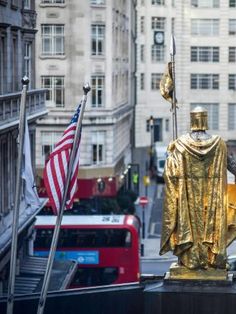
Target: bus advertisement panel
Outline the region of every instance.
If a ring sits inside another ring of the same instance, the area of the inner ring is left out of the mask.
[[[90,216],[71,216],[67,215],[63,217],[55,258],[59,260],[76,260],[78,264],[75,278],[71,284],[70,288],[125,283],[138,282],[140,276],[139,253],[139,221],[135,216],[129,215],[114,215],[100,216],[96,215]],[[47,257],[49,253],[53,232],[56,220],[56,216],[37,216],[35,225],[36,233],[36,237],[34,243],[34,255]]]

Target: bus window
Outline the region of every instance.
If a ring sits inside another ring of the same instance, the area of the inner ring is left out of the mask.
[[[131,247],[131,234],[129,230],[123,229],[61,229],[58,242],[58,248],[66,248],[77,247],[82,248],[105,247]],[[52,229],[37,229],[36,236],[35,244],[35,248],[49,248],[51,243],[53,231]]]
[[[53,234],[53,230],[51,229],[37,229],[36,237],[34,246],[40,248],[45,248],[49,249],[50,247]]]

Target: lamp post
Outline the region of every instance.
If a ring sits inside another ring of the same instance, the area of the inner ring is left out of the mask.
[[[150,159],[149,168],[151,176],[152,177],[154,173],[153,172],[155,168],[154,169],[153,151],[154,135],[154,119],[152,115],[151,115],[149,119],[150,136]]]

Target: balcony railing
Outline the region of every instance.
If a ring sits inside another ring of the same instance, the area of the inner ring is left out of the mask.
[[[0,126],[13,122],[19,118],[20,106],[21,92],[17,92],[17,93],[6,94],[4,95],[0,95]],[[27,92],[26,107],[26,111],[27,115],[34,115],[41,112],[46,109],[45,106],[46,89],[38,89],[36,90],[31,90]]]

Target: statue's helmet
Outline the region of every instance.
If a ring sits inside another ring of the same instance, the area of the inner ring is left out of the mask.
[[[190,113],[191,120],[191,124],[190,127],[192,131],[200,131],[207,130],[208,128],[208,117],[207,110],[200,106],[196,106]]]

